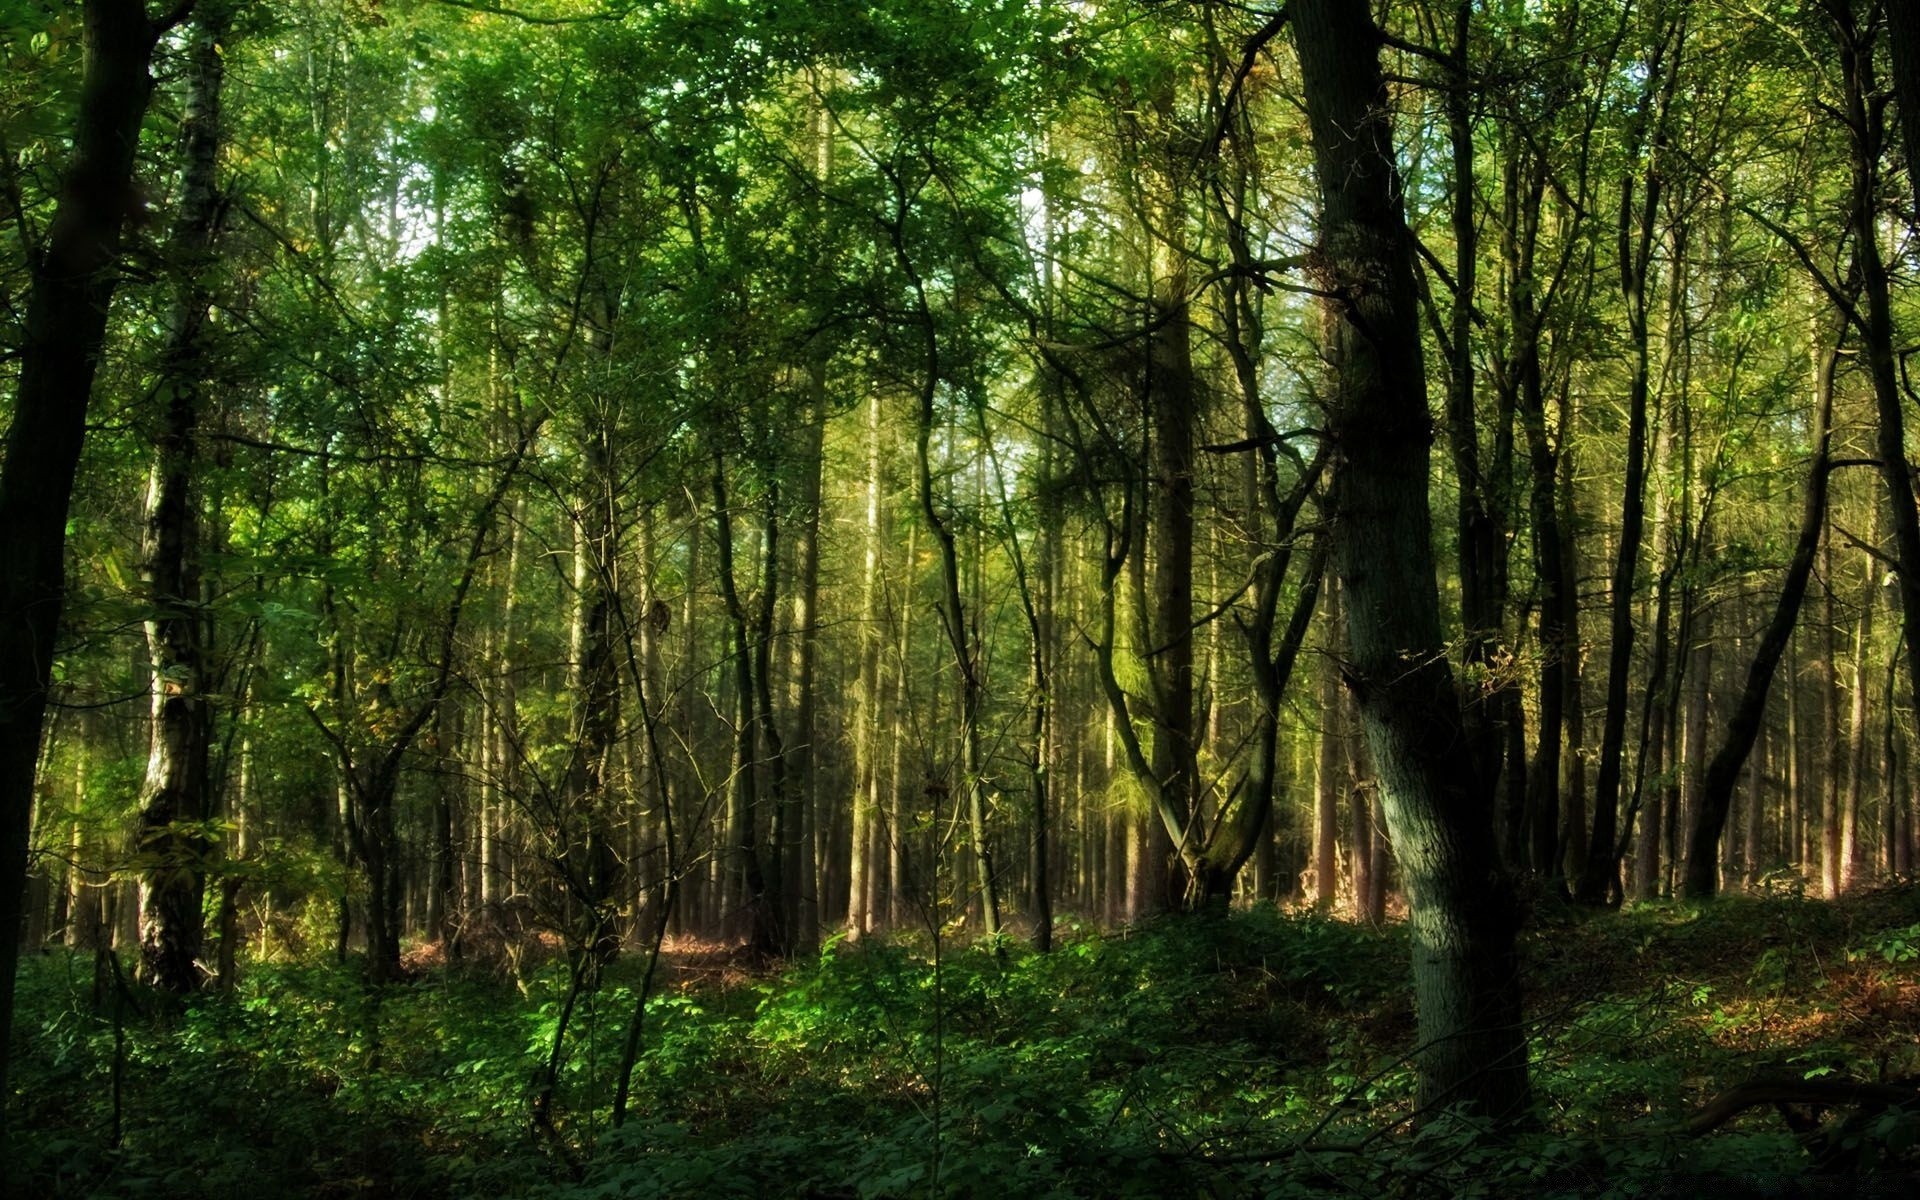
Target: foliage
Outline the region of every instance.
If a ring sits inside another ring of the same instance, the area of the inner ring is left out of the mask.
[[[1801,1170],[1805,1152],[1765,1110],[1704,1141],[1683,1137],[1683,1118],[1711,1092],[1777,1065],[1861,1076],[1920,1024],[1912,1003],[1879,1012],[1862,1007],[1878,960],[1847,963],[1847,946],[1894,946],[1911,931],[1920,898],[1879,893],[1840,909],[1793,900],[1749,901],[1732,914],[1643,907],[1622,920],[1546,930],[1530,941],[1543,1128],[1501,1142],[1462,1122],[1406,1126],[1412,1092],[1402,1044],[1410,1016],[1397,982],[1405,935],[1274,910],[1169,920],[1107,936],[1080,931],[1051,955],[947,950],[936,969],[925,943],[840,944],[771,974],[685,957],[676,982],[652,999],[630,1118],[619,1130],[606,1127],[612,1018],[579,1042],[561,1087],[561,1144],[536,1139],[526,1126],[528,1083],[545,1054],[566,971],[550,964],[525,991],[457,969],[374,992],[349,968],[255,963],[232,995],[204,995],[169,1017],[147,995],[121,995],[81,956],[41,956],[23,974],[24,1093],[40,1099],[19,1149],[33,1195],[331,1195],[347,1189],[410,1196],[971,1196],[1324,1195],[1356,1188],[1385,1195],[1626,1194],[1675,1172],[1740,1179]],[[1895,1154],[1912,1137],[1912,1120],[1893,1113],[1860,1135]],[[116,1024],[124,1033],[122,1142],[110,1144]],[[604,984],[603,1015],[624,1012],[634,980],[621,962]],[[1780,964],[1777,983],[1753,984],[1770,953]]]

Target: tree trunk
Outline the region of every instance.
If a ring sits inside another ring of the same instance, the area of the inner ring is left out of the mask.
[[[1828,486],[1834,364],[1838,350],[1823,359],[1816,401],[1814,450],[1795,550],[1780,589],[1778,603],[1758,643],[1723,742],[1708,766],[1701,795],[1693,811],[1686,867],[1685,892],[1689,899],[1710,899],[1719,886],[1719,846],[1740,772],[1758,735],[1772,678],[1794,630],[1824,529]]]
[[[1911,694],[1920,695],[1920,590],[1920,510],[1916,509],[1911,468],[1906,453],[1905,414],[1891,312],[1890,280],[1880,245],[1881,123],[1871,111],[1881,91],[1875,75],[1871,31],[1858,27],[1851,0],[1826,0],[1840,43],[1845,121],[1851,142],[1852,186],[1850,220],[1853,266],[1866,309],[1848,305],[1849,317],[1859,334],[1873,389],[1878,419],[1876,446],[1880,470],[1888,496],[1902,613],[1906,630],[1908,682]],[[1911,91],[1912,16],[1904,11],[1893,19],[1896,87]],[[1912,138],[1914,115],[1903,109],[1903,126]]]
[[[84,439],[88,404],[115,289],[122,233],[133,205],[131,182],[140,129],[151,91],[150,60],[158,34],[139,0],[87,0],[83,7],[84,66],[75,120],[73,147],[43,251],[32,271],[19,351],[19,377],[0,467],[0,653],[0,1095],[7,1095],[6,1076],[34,784],[65,587],[64,556],[68,505]],[[0,1154],[4,1154],[5,1124],[0,1115]]]
[[[1458,1104],[1495,1120],[1515,1119],[1528,1104],[1527,1065],[1515,947],[1517,907],[1494,848],[1492,797],[1474,772],[1441,629],[1428,493],[1431,436],[1408,231],[1389,128],[1391,105],[1378,65],[1378,33],[1364,9],[1338,0],[1298,0],[1290,6],[1323,206],[1319,247],[1320,286],[1329,294],[1330,352],[1338,380],[1328,428],[1337,456],[1331,498],[1334,552],[1348,606],[1348,671],[1384,791],[1387,820],[1409,895],[1419,1036],[1419,1107],[1425,1113]]]
[[[718,577],[732,632],[731,657],[735,708],[727,826],[735,871],[745,906],[743,931],[749,945],[762,952],[773,952],[778,945],[758,836],[757,741],[761,726],[756,713],[757,689],[754,678],[754,648],[748,613],[741,596],[735,569],[734,525],[723,460],[716,455],[712,477]]]
[[[778,486],[769,485],[762,503],[762,550],[758,598],[753,620],[752,648],[752,682],[757,694],[754,708],[765,753],[767,803],[772,819],[767,847],[766,936],[772,939],[765,948],[785,954],[791,951],[794,913],[787,902],[794,897],[786,882],[786,848],[797,832],[791,825],[798,815],[789,798],[788,751],[776,714],[771,678],[779,577],[782,494]]]
[[[1910,3],[1894,2],[1883,6],[1890,51],[1890,73],[1901,133],[1905,161],[1909,164],[1908,179],[1915,205],[1911,212],[1916,219],[1920,219],[1920,171],[1913,170],[1911,164],[1920,163],[1920,9]]]
[[[452,704],[443,704],[436,715],[433,745],[437,760],[429,833],[430,871],[427,883],[425,932],[428,939],[450,949],[455,912],[458,907],[454,814],[459,766],[460,741],[456,710]]]
[[[1647,147],[1647,162],[1641,180],[1629,174],[1621,182],[1618,233],[1618,264],[1629,338],[1631,368],[1628,400],[1628,431],[1620,533],[1609,591],[1609,660],[1601,747],[1593,806],[1593,832],[1586,863],[1578,881],[1576,896],[1586,904],[1615,903],[1620,899],[1618,817],[1634,643],[1633,603],[1645,520],[1648,419],[1652,374],[1649,304],[1652,252],[1658,232],[1668,106],[1675,91],[1685,9],[1660,32],[1661,42],[1645,63],[1646,81],[1630,140]]]
[[[1493,423],[1495,444],[1491,463],[1483,469],[1476,411],[1475,347],[1472,323],[1479,258],[1479,221],[1469,56],[1473,6],[1470,0],[1458,0],[1453,9],[1453,43],[1446,67],[1445,107],[1452,158],[1450,218],[1454,240],[1453,300],[1444,348],[1448,368],[1447,413],[1448,444],[1459,489],[1456,518],[1465,662],[1489,671],[1502,635],[1507,586],[1506,491],[1513,450],[1511,389],[1499,388],[1500,410]],[[1488,689],[1464,713],[1480,776],[1491,785],[1501,777],[1504,696],[1511,686],[1504,683]],[[1517,843],[1527,814],[1515,805],[1506,823],[1509,843]],[[1517,857],[1517,844],[1508,845],[1509,857]],[[1559,738],[1557,722],[1551,736]]]
[[[1877,568],[1875,556],[1863,552],[1863,571],[1859,612],[1854,630],[1847,745],[1848,762],[1847,787],[1841,814],[1840,891],[1850,890],[1867,871],[1867,860],[1862,822],[1863,794],[1869,769],[1868,706],[1871,649],[1877,593]],[[1879,507],[1876,503],[1869,542],[1879,542]]]
[[[1841,828],[1840,815],[1844,738],[1841,714],[1835,586],[1833,535],[1830,530],[1821,548],[1821,631],[1822,669],[1820,678],[1823,724],[1821,764],[1820,845],[1822,895],[1829,900],[1838,896],[1841,889]]]
[[[200,11],[188,48],[189,83],[183,127],[186,160],[180,206],[169,240],[178,273],[156,392],[163,404],[150,478],[143,544],[143,580],[150,612],[145,625],[152,671],[150,751],[138,834],[142,871],[141,978],[166,992],[183,993],[199,988],[206,863],[215,846],[202,823],[212,815],[208,785],[213,716],[208,699],[207,624],[198,568],[201,550],[196,490],[197,435],[207,369],[204,333],[211,297],[214,244],[223,208],[216,177],[221,140],[221,90],[230,10],[225,3],[209,3]]]
[[[970,839],[975,888],[983,918],[982,933],[991,941],[1000,931],[999,895],[987,833],[981,728],[983,693],[978,647],[973,638],[961,592],[962,581],[956,541],[949,521],[941,513],[934,495],[931,441],[936,417],[934,404],[939,378],[938,342],[933,317],[922,294],[919,301],[925,356],[924,376],[919,385],[916,431],[915,485],[920,515],[933,536],[940,569],[940,616],[959,691],[959,782]]]
[[[787,752],[787,778],[784,793],[787,810],[782,851],[788,950],[792,953],[810,953],[819,945],[818,882],[812,849],[817,818],[816,745],[818,737],[816,703],[816,670],[819,642],[819,542],[824,464],[823,444],[826,415],[826,362],[818,357],[807,368],[807,402],[800,434],[798,520],[794,536],[794,569],[789,684],[789,704],[793,722]]]
[[[1344,712],[1345,700],[1340,686],[1338,656],[1344,647],[1345,633],[1342,618],[1344,601],[1339,593],[1337,576],[1328,580],[1325,628],[1326,643],[1321,658],[1319,685],[1319,725],[1314,863],[1316,904],[1324,908],[1332,906],[1338,894],[1338,850],[1339,800],[1347,774]]]
[[[872,930],[876,922],[876,889],[871,878],[877,865],[876,847],[883,782],[881,737],[884,720],[881,700],[883,687],[881,604],[882,539],[881,504],[882,477],[881,402],[878,388],[867,401],[864,544],[857,702],[855,716],[856,779],[852,804],[852,842],[848,883],[847,936],[856,941]]]

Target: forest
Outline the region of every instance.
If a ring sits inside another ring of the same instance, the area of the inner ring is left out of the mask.
[[[1920,523],[1908,431],[1920,334],[1920,5],[1864,0],[0,0],[0,1191],[50,1197],[1910,1195],[1920,1180],[1920,703]]]

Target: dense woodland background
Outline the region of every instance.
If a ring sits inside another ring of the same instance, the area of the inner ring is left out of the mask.
[[[1423,902],[1405,873],[1460,867],[1511,933],[1532,915],[1737,891],[1833,898],[1913,876],[1920,549],[1908,448],[1920,43],[1897,2],[1401,0],[1372,6],[1382,32],[1317,39],[1314,12],[1216,2],[200,2],[166,14],[132,0],[7,1],[0,6],[0,378],[14,410],[1,506],[12,519],[52,493],[29,397],[75,383],[86,426],[70,506],[40,519],[67,574],[53,657],[36,656],[48,709],[4,803],[26,843],[20,945],[128,954],[123,995],[232,990],[251,968],[357,958],[377,986],[471,963],[512,976],[559,963],[530,1110],[551,1133],[568,1039],[616,958],[645,965],[614,1091],[596,1099],[622,1119],[661,962],[742,944],[764,962],[889,934],[903,945],[1025,951],[1181,910],[1297,904],[1379,927]],[[1368,675],[1349,654],[1344,578],[1376,536],[1329,498],[1371,424],[1354,400],[1353,336],[1398,277],[1353,268],[1379,245],[1320,215],[1349,185],[1328,170],[1334,84],[1379,70],[1395,174],[1379,188],[1405,216],[1406,320],[1432,420],[1430,478],[1400,475],[1398,505],[1433,513],[1431,539],[1405,562],[1437,581],[1444,645],[1393,645],[1414,672],[1450,663],[1450,746],[1481,798],[1450,817],[1491,836],[1492,861],[1460,865],[1450,833],[1389,812]],[[14,533],[2,614],[30,625],[26,533]],[[19,743],[31,676],[7,668],[8,737]],[[43,366],[100,313],[99,343]],[[117,178],[94,150],[135,151]]]

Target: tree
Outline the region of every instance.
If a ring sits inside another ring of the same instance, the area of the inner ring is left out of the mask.
[[[1645,525],[1647,444],[1653,373],[1649,304],[1663,190],[1666,185],[1669,121],[1686,42],[1687,4],[1683,1],[1656,9],[1656,28],[1643,64],[1644,82],[1628,130],[1631,163],[1645,153],[1643,173],[1623,172],[1618,203],[1617,267],[1627,321],[1630,361],[1626,461],[1621,524],[1609,590],[1607,691],[1590,846],[1575,889],[1579,899],[1590,904],[1617,903],[1623,894],[1619,874],[1619,801],[1624,758],[1635,630],[1633,608]]]
[[[1378,59],[1379,32],[1363,11],[1335,0],[1299,0],[1289,7],[1322,198],[1316,283],[1328,297],[1329,357],[1337,377],[1328,430],[1335,447],[1330,499],[1335,561],[1348,618],[1347,674],[1384,787],[1387,818],[1410,893],[1422,1111],[1458,1104],[1500,1121],[1517,1117],[1528,1103],[1527,1067],[1515,946],[1519,908],[1496,860],[1491,799],[1465,749],[1465,731],[1440,624],[1427,485],[1432,435],[1408,232],[1391,136],[1391,108]]]
[[[1794,551],[1772,615],[1758,643],[1723,742],[1707,767],[1704,788],[1693,818],[1685,870],[1685,892],[1690,899],[1709,900],[1718,889],[1720,872],[1719,847],[1738,778],[1758,734],[1773,676],[1796,624],[1826,520],[1831,458],[1833,375],[1839,352],[1837,348],[1822,359],[1816,384],[1813,450],[1800,525]]]
[[[210,817],[209,760],[214,729],[208,695],[207,628],[199,569],[201,550],[196,490],[197,440],[207,368],[206,338],[215,240],[224,208],[215,177],[222,140],[220,109],[225,41],[231,27],[232,6],[224,0],[210,0],[196,16],[188,50],[190,79],[184,128],[186,162],[180,205],[169,242],[178,279],[156,391],[163,403],[147,502],[143,575],[153,610],[146,623],[153,678],[151,750],[141,816],[140,850],[149,860],[143,883],[141,975],[162,989],[180,994],[198,988],[205,864],[212,842],[196,824]]]
[[[158,39],[188,14],[186,4],[156,22],[140,0],[88,0],[83,9],[85,59],[72,145],[51,227],[33,264],[20,356],[20,376],[0,467],[0,559],[9,565],[0,581],[0,940],[0,1094],[5,1094],[5,1047],[10,1031],[34,785],[64,594],[67,510],[86,430],[86,416],[112,301],[119,284],[119,255],[123,232],[136,207],[131,177],[152,85],[150,63]]]

